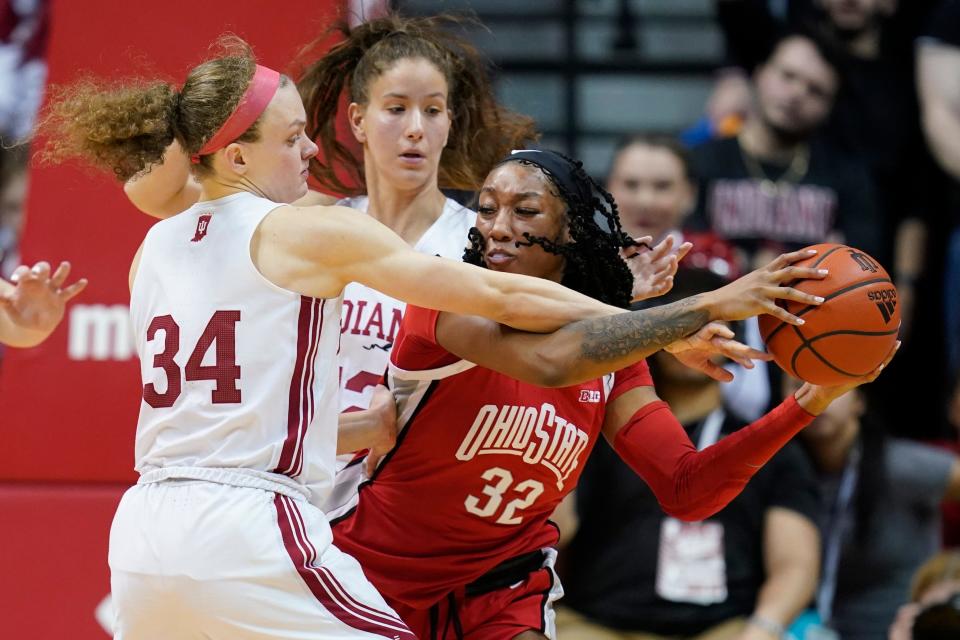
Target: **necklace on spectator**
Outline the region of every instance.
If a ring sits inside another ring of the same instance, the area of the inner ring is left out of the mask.
[[[771,198],[777,197],[785,186],[795,184],[807,174],[809,166],[809,146],[805,144],[800,145],[795,152],[786,170],[775,180],[771,179],[758,161],[745,147],[742,134],[737,138],[738,146],[744,165],[752,179],[759,181],[761,192]]]

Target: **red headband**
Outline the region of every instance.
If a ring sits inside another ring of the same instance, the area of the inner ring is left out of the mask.
[[[201,156],[212,154],[218,150],[225,147],[237,139],[253,125],[266,108],[278,89],[280,82],[280,76],[279,72],[257,64],[256,69],[251,81],[235,109],[223,124],[196,154],[191,154],[191,163],[199,163]]]

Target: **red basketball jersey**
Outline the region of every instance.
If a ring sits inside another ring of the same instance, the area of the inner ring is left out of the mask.
[[[387,599],[418,609],[428,608],[452,590],[470,583],[507,559],[557,543],[558,531],[548,518],[564,496],[573,489],[589,454],[601,433],[607,403],[631,388],[653,384],[644,361],[612,375],[562,389],[547,389],[524,383],[457,358],[435,343],[437,312],[409,306],[391,356],[390,385],[398,399],[398,442],[369,481],[362,484],[354,500],[332,513],[336,545],[358,559],[368,577]]]

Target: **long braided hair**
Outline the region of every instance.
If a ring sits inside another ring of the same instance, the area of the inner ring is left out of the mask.
[[[561,243],[545,238],[524,233],[524,241],[516,241],[516,247],[538,245],[546,252],[562,256],[565,260],[562,285],[611,305],[623,308],[629,307],[633,288],[633,276],[620,254],[620,249],[636,245],[635,241],[622,230],[616,205],[612,196],[585,172],[581,163],[559,153],[551,151],[523,151],[507,156],[497,166],[513,161],[541,171],[552,187],[552,195],[561,199],[566,205],[566,220],[570,241]],[[469,233],[469,245],[464,254],[464,262],[484,267],[485,238],[478,229],[472,228]]]

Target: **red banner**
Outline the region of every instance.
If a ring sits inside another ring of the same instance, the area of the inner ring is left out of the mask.
[[[72,166],[36,166],[32,167],[25,236],[22,244],[23,262],[69,259],[74,265],[74,275],[89,277],[90,285],[68,311],[68,318],[48,342],[32,350],[9,350],[0,373],[0,413],[5,445],[0,448],[0,480],[133,482],[133,439],[140,398],[139,373],[128,329],[128,266],[151,221],[128,204],[118,183],[107,176]],[[294,0],[278,4],[270,1],[178,0],[150,4],[101,0],[80,2],[53,1],[48,59],[50,83],[67,83],[86,73],[104,77],[159,76],[180,83],[190,67],[204,59],[208,45],[225,32],[236,33],[251,43],[263,64],[287,70],[301,46],[326,33],[340,1]]]
[[[3,434],[0,463],[0,557],[4,578],[0,583],[2,638],[40,640],[101,640],[108,637],[101,623],[109,623],[110,610],[102,604],[110,589],[106,553],[110,520],[123,489],[135,480],[133,442],[141,392],[138,369],[129,329],[127,279],[130,261],[152,220],[135,210],[124,198],[119,182],[80,167],[34,165],[31,170],[23,251],[23,262],[71,260],[75,277],[88,276],[91,285],[70,307],[64,323],[46,343],[34,349],[7,351],[0,369],[0,428]],[[287,71],[301,47],[326,32],[343,0],[289,0],[281,4],[264,0],[173,0],[151,3],[104,0],[52,0],[48,58],[50,83],[67,83],[85,74],[115,78],[137,75],[181,82],[190,67],[206,58],[208,45],[225,32],[233,32],[250,42],[263,64]]]

